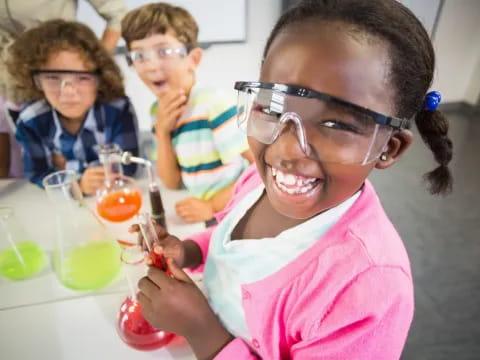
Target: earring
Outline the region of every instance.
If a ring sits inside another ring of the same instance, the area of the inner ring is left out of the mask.
[[[380,157],[380,160],[385,161],[387,160],[387,154],[386,153],[382,153]]]

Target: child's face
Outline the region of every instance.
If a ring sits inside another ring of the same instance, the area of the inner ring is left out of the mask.
[[[306,24],[285,30],[277,36],[270,48],[262,68],[260,81],[293,85],[308,88],[339,97],[353,103],[384,114],[392,114],[392,93],[388,85],[389,59],[387,50],[381,43],[369,40],[359,34],[348,35],[336,25],[322,25],[318,24]],[[376,161],[363,166],[359,164],[351,164],[327,163],[306,155],[300,146],[296,133],[287,127],[273,144],[266,145],[249,136],[250,147],[254,154],[258,170],[265,184],[269,200],[276,211],[291,218],[306,219],[332,207],[347,199],[359,189],[372,169],[376,165]],[[284,183],[292,184],[293,179],[298,184],[317,184],[305,193],[296,193],[290,194],[285,191]],[[284,177],[286,174],[302,176],[303,178]],[[314,148],[323,144],[309,144]]]
[[[65,118],[82,121],[90,108],[94,103],[96,99],[98,86],[96,76],[92,76],[88,74],[49,73],[47,72],[41,75],[44,85],[40,85],[45,96],[49,103]],[[93,71],[95,69],[84,61],[78,52],[66,50],[62,50],[51,55],[41,69],[43,71],[51,70],[62,71]]]
[[[192,53],[185,55],[180,53],[180,50],[185,50],[185,45],[176,38],[170,31],[164,34],[155,34],[143,39],[132,41],[131,46],[131,51],[140,55],[141,60],[133,62],[133,66],[142,80],[157,97],[169,91],[173,91],[184,90],[187,94],[193,85],[194,81],[194,72],[198,64],[192,57]]]

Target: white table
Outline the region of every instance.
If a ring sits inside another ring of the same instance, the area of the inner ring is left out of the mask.
[[[126,280],[122,272],[112,284],[98,291],[92,292],[85,292],[69,290],[60,284],[51,265],[53,241],[54,216],[48,203],[45,191],[23,180],[0,180],[0,205],[7,205],[12,207],[18,220],[23,224],[31,237],[47,251],[50,262],[46,270],[36,276],[26,280],[14,281],[0,277],[0,358],[25,360],[34,359],[172,359],[195,359],[194,355],[186,342],[177,338],[166,348],[148,352],[138,351],[127,346],[119,338],[115,329],[117,313],[121,303],[129,292]],[[203,229],[204,223],[184,224],[174,213],[173,203],[189,195],[184,191],[172,191],[160,188],[167,215],[167,224],[171,233],[183,237]]]

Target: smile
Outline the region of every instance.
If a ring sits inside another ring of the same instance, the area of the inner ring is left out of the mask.
[[[276,185],[281,191],[290,195],[298,195],[305,194],[311,191],[317,187],[321,183],[321,179],[312,177],[306,177],[283,172],[280,170],[272,167],[272,174]]]

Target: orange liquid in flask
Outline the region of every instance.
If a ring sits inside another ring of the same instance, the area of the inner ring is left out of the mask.
[[[139,212],[141,207],[142,199],[140,192],[136,190],[124,189],[105,195],[97,204],[97,209],[100,216],[105,219],[112,222],[121,222],[129,219]]]

